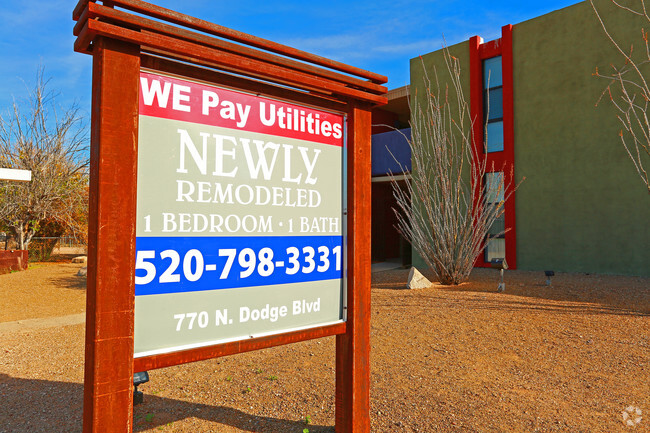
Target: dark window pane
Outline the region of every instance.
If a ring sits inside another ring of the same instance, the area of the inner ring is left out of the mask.
[[[488,91],[484,91],[484,114],[487,120],[499,119],[503,119],[503,91],[501,87],[496,89],[492,89]],[[489,107],[487,106],[489,101]]]
[[[488,234],[492,236],[497,236],[502,237],[505,229],[505,216],[503,213],[501,216],[496,219],[488,231]]]

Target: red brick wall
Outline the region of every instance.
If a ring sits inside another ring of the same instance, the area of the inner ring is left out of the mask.
[[[14,271],[27,270],[28,264],[28,254],[27,250],[9,250],[7,251],[0,251],[0,274],[7,273]]]

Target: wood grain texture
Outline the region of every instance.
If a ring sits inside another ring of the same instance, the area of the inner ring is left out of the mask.
[[[366,105],[352,104],[349,113],[348,140],[348,246],[347,330],[346,334],[337,336],[336,345],[336,433],[362,433],[370,431],[370,333],[371,231],[371,148],[370,144],[371,116],[370,107]]]
[[[131,44],[160,49],[168,53],[171,57],[175,54],[193,58],[196,63],[201,64],[205,61],[213,63],[231,72],[252,74],[256,76],[263,76],[286,83],[290,84],[299,88],[306,85],[316,89],[323,90],[347,97],[368,101],[378,104],[385,103],[386,98],[383,96],[352,88],[337,82],[261,61],[224,51],[214,49],[180,39],[145,31],[141,32],[94,20],[87,20],[88,30],[94,34],[117,39]]]
[[[238,42],[243,44],[322,66],[349,74],[369,79],[378,84],[387,83],[387,77],[368,71],[281,44],[241,32],[228,28],[197,18],[182,14],[162,7],[138,0],[112,0],[113,5],[122,7],[128,10],[209,34]],[[83,0],[79,3],[88,3]]]
[[[93,85],[90,175],[86,340],[83,432],[130,432],[132,415],[132,364],[123,360],[133,359],[133,337],[135,237],[138,109],[138,81],[140,64],[139,47],[100,37],[97,41],[93,61]]]
[[[209,36],[126,12],[107,7],[94,3],[90,3],[75,26],[73,33],[77,36],[88,18],[98,18],[115,25],[159,34],[190,42],[214,49],[224,51],[302,72],[308,73],[358,88],[378,93],[385,93],[387,88],[369,81],[347,75],[281,56]]]
[[[102,36],[141,46],[141,50],[165,57],[243,76],[326,96],[333,95],[339,98],[366,101],[378,105],[386,104],[386,77],[260,38],[230,29],[138,0],[128,0],[104,1],[100,4],[86,0],[81,0],[75,9],[73,17],[77,22],[72,32],[76,35],[75,52],[92,53],[95,38]]]

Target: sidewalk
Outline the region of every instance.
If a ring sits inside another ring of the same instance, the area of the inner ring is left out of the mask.
[[[371,264],[371,271],[372,273],[402,268],[401,258],[393,258],[383,262],[375,263]]]

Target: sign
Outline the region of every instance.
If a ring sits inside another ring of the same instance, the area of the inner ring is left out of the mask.
[[[371,109],[387,102],[384,76],[137,0],[79,1],[73,12],[76,51],[93,55],[93,84],[89,195],[88,259],[83,432],[132,431],[134,373],[324,337],[336,337],[335,432],[340,433],[370,432],[370,157]]]
[[[0,180],[7,180],[28,182],[31,181],[32,174],[30,170],[10,169],[4,168],[0,168]]]
[[[337,323],[344,321],[344,175],[344,116],[334,113],[143,70],[140,75],[135,282],[135,358]]]

